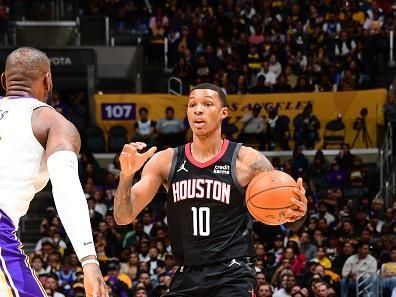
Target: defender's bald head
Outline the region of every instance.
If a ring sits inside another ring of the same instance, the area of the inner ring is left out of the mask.
[[[50,61],[45,53],[37,49],[29,47],[23,47],[15,50],[9,54],[6,60],[5,67],[5,73],[7,77],[15,75],[23,75],[25,79],[36,80],[50,72]]]

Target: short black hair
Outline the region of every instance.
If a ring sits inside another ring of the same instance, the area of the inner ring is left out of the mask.
[[[148,113],[148,109],[146,107],[142,107],[138,109],[140,110],[138,111],[140,115],[141,112],[145,112]]]
[[[224,107],[228,106],[227,105],[227,101],[226,96],[224,92],[219,86],[209,83],[202,83],[197,85],[191,89],[190,93],[190,95],[192,91],[200,89],[209,89],[217,92],[221,102]]]
[[[173,107],[169,106],[167,107],[166,107],[165,111],[166,113],[172,111],[170,112],[174,112],[175,111]]]

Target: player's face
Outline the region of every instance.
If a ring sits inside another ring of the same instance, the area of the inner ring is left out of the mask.
[[[216,130],[220,129],[222,120],[228,116],[228,107],[223,107],[221,101],[217,92],[209,89],[199,89],[191,92],[188,103],[187,112],[188,121],[194,135],[201,136],[207,135]]]

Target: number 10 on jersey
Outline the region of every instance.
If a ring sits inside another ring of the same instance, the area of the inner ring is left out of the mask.
[[[209,236],[210,234],[210,208],[208,207],[192,207],[191,210],[192,210],[193,228],[193,235],[196,236]]]

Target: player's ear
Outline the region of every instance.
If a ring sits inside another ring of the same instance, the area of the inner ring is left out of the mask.
[[[6,90],[7,86],[6,81],[5,73],[4,71],[1,75],[1,83],[4,90]]]
[[[229,110],[227,106],[223,107],[222,106],[221,113],[221,118],[222,120],[228,117],[229,113]]]
[[[52,80],[51,73],[49,72],[45,74],[44,84],[45,92],[48,93],[52,90]]]

